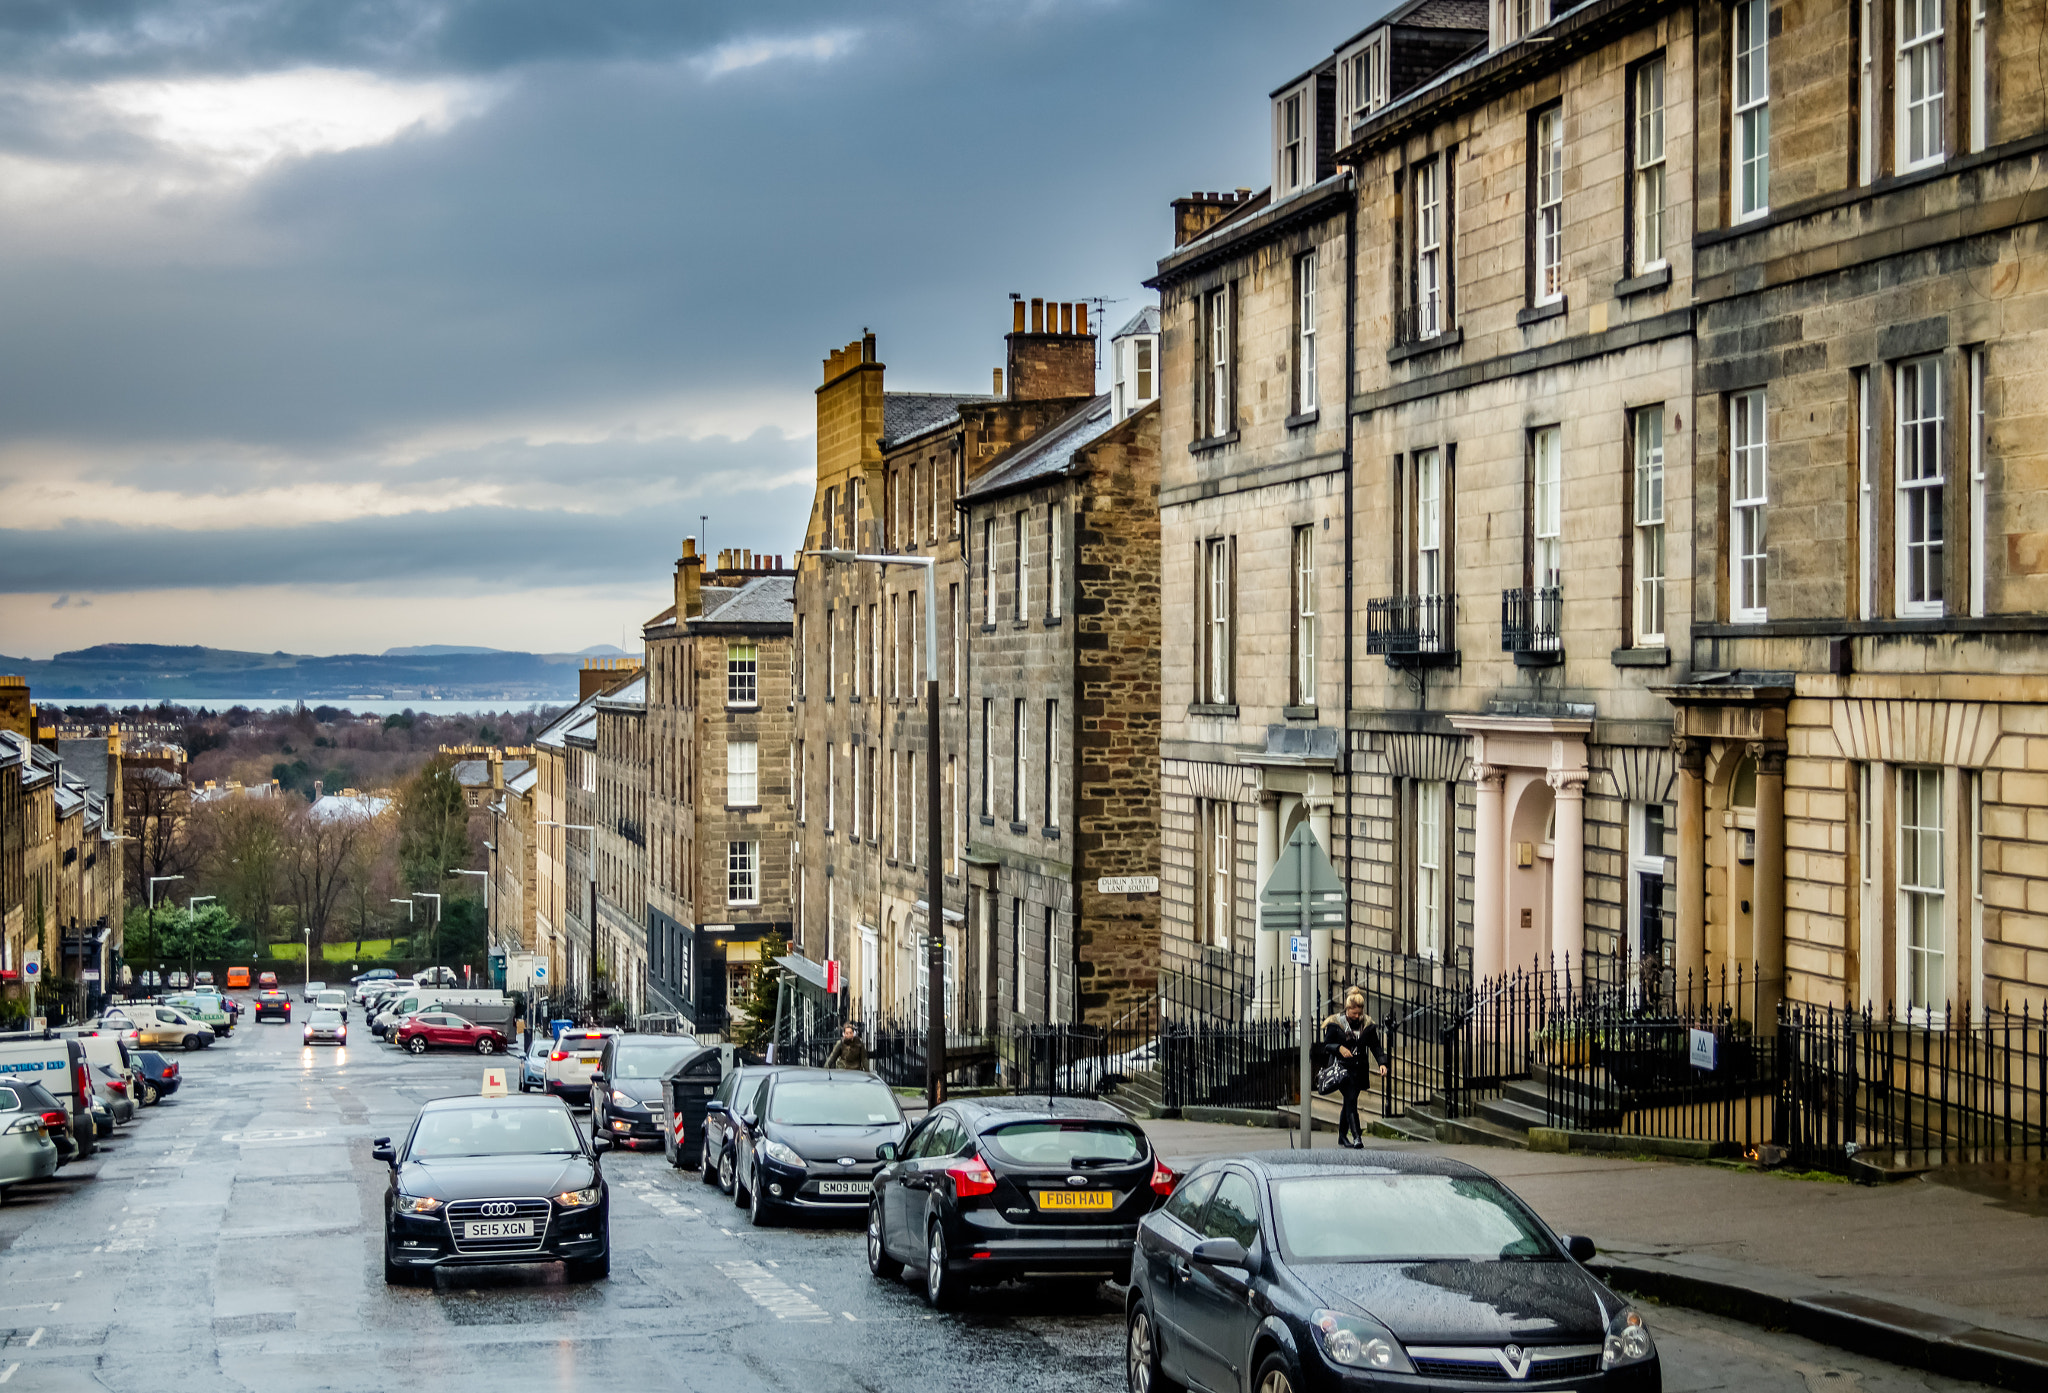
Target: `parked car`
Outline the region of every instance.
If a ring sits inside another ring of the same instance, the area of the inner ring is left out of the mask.
[[[165,998],[163,1003],[204,1024],[218,1036],[224,1037],[232,1033],[233,1025],[232,1018],[222,1005],[222,998],[195,993],[189,993]]]
[[[415,974],[415,983],[420,986],[449,987],[456,987],[460,981],[458,974],[451,968],[444,966],[437,966],[424,969]]]
[[[609,1268],[609,1199],[598,1156],[583,1136],[567,1106],[557,1098],[461,1096],[426,1102],[401,1145],[379,1137],[371,1154],[392,1167],[384,1208],[384,1267],[386,1283],[407,1284],[441,1266],[562,1261],[571,1280],[605,1277]]]
[[[327,984],[323,981],[309,981],[303,986],[303,1003],[310,1005],[315,1003],[319,993],[327,989]]]
[[[272,989],[258,992],[254,1008],[254,1018],[259,1024],[267,1017],[278,1018],[289,1024],[292,1013],[292,1003],[287,993]]]
[[[544,1092],[577,1102],[588,1103],[591,1091],[590,1078],[601,1062],[603,1042],[617,1032],[609,1028],[593,1027],[567,1030],[557,1036],[549,1053],[543,1083]]]
[[[194,986],[205,987],[211,987],[214,983],[214,974],[207,970],[197,971],[194,977]]]
[[[146,1106],[154,1105],[164,1097],[176,1092],[181,1084],[179,1066],[154,1050],[137,1050],[132,1055],[140,1080],[141,1096],[140,1101]]]
[[[275,972],[266,971],[258,974],[257,985],[259,989],[275,989],[280,985]]]
[[[544,1090],[547,1058],[554,1042],[537,1030],[529,1033],[521,1058],[521,1073],[518,1090],[523,1093],[538,1090]]]
[[[434,1011],[408,1017],[393,1034],[394,1042],[410,1053],[423,1054],[431,1048],[460,1048],[484,1055],[504,1052],[506,1037],[495,1028],[479,1025],[447,1012]]]
[[[160,1003],[141,1002],[126,1004],[109,1012],[102,1019],[110,1022],[127,1021],[133,1024],[137,1032],[137,1044],[142,1047],[155,1048],[175,1047],[188,1051],[198,1050],[212,1044],[215,1038],[212,1028],[175,1008]]]
[[[698,1047],[694,1036],[619,1034],[604,1040],[599,1066],[590,1081],[591,1131],[593,1138],[603,1137],[608,1143],[635,1146],[641,1143],[661,1144],[665,1130],[666,1104],[661,1085],[662,1076]]]
[[[746,1118],[747,1144],[735,1147],[734,1199],[747,1205],[752,1224],[765,1227],[790,1210],[828,1211],[856,1215],[868,1206],[883,1149],[893,1152],[910,1129],[889,1086],[865,1071],[788,1068],[771,1075],[752,1113]]]
[[[100,1104],[106,1108],[116,1124],[124,1125],[133,1121],[137,1106],[131,1096],[129,1081],[108,1065],[94,1064],[92,1068],[95,1095]]]
[[[391,968],[374,968],[358,974],[351,979],[351,988],[356,1000],[360,1001],[373,989],[382,984],[395,982],[399,975]]]
[[[39,1100],[24,1096],[24,1090],[8,1083],[0,1083],[0,1201],[14,1184],[45,1179],[55,1174],[61,1160],[58,1147],[51,1135],[52,1123],[48,1115],[58,1109],[43,1107]]]
[[[791,1065],[746,1065],[731,1071],[706,1105],[700,1176],[706,1184],[715,1184],[726,1195],[736,1195],[736,1158],[739,1148],[748,1143],[749,1129],[745,1118],[756,1115],[760,1096],[769,1076]]]
[[[1128,1271],[1139,1221],[1172,1192],[1176,1176],[1157,1156],[1145,1133],[1120,1110],[1096,1100],[1004,1097],[953,1101],[931,1112],[900,1146],[884,1146],[868,1214],[869,1270],[880,1279],[894,1278],[908,1265],[922,1270],[924,1298],[936,1308],[953,1304],[968,1285],[1030,1274],[1121,1277]]]
[[[29,1082],[18,1076],[8,1078],[6,1086],[15,1093],[21,1110],[40,1116],[57,1153],[57,1163],[60,1167],[79,1156],[79,1147],[71,1125],[65,1102],[40,1084]]]
[[[309,1015],[303,1031],[303,1042],[309,1046],[316,1043],[329,1043],[345,1047],[348,1039],[348,1026],[344,1017],[337,1011],[325,1008],[315,1008]]]
[[[1580,1266],[1594,1254],[1590,1239],[1560,1237],[1506,1187],[1476,1167],[1425,1153],[1302,1151],[1210,1160],[1191,1170],[1170,1203],[1141,1222],[1127,1303],[1127,1374],[1132,1393],[1158,1393],[1173,1385],[1264,1388],[1270,1375],[1304,1393],[1388,1382],[1404,1388],[1459,1387],[1512,1381],[1578,1390],[1655,1393],[1662,1387],[1658,1352],[1641,1314]]]
[[[330,1010],[339,1014],[344,1021],[349,1020],[349,1001],[346,993],[339,990],[328,989],[315,992],[310,999],[319,1009]]]
[[[250,975],[250,969],[246,967],[230,967],[227,972],[227,986],[229,990],[247,989],[251,986]]]

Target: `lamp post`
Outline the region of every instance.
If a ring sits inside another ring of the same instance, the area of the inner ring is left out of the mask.
[[[428,898],[433,900],[433,917],[430,924],[430,945],[429,954],[433,966],[438,968],[438,928],[441,918],[441,895],[433,892],[412,892],[414,898]]]
[[[808,554],[830,564],[901,565],[921,569],[925,633],[926,698],[927,898],[927,938],[926,1087],[928,1104],[935,1107],[942,1101],[947,1033],[944,992],[945,987],[944,880],[942,861],[939,690],[935,589],[935,557],[864,554],[838,549],[813,551]]]
[[[495,935],[495,926],[491,918],[491,887],[493,878],[490,872],[457,868],[447,868],[447,876],[470,876],[480,878],[483,883],[483,900],[486,916],[487,944],[487,972],[489,953],[501,946]],[[485,842],[487,850],[494,850],[489,842]]]
[[[150,877],[148,881],[148,922],[151,958],[156,960],[154,970],[161,980],[162,971],[154,922],[154,903],[156,886],[161,883],[185,879],[184,875],[168,875],[162,876]],[[160,979],[158,985],[163,985]]]
[[[598,917],[595,866],[595,826],[544,820],[537,825],[585,831],[589,838],[586,865],[588,877],[588,910],[590,934],[589,963],[587,967],[587,983],[593,994],[598,941]]]

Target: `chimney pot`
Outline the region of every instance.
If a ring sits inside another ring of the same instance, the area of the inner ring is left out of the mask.
[[[1072,334],[1074,330],[1074,305],[1069,302],[1062,302],[1059,307],[1060,313],[1060,327],[1059,332],[1063,334]]]
[[[1013,332],[1024,332],[1026,327],[1026,308],[1023,300],[1015,300],[1013,304]]]
[[[1045,332],[1044,316],[1045,312],[1045,302],[1042,298],[1034,297],[1031,301],[1031,332],[1036,333]]]
[[[863,361],[870,363],[878,361],[877,339],[874,333],[865,333],[862,340],[863,354]]]
[[[993,370],[992,395],[999,397],[1003,395],[1003,370],[999,367]]]
[[[1080,302],[1075,305],[1076,315],[1076,333],[1083,335],[1088,334],[1088,305],[1084,302]]]

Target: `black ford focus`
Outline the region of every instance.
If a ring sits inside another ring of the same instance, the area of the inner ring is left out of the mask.
[[[1188,1385],[1215,1393],[1362,1393],[1369,1389],[1466,1389],[1500,1386],[1581,1393],[1659,1393],[1662,1375],[1655,1345],[1639,1314],[1579,1265],[1593,1250],[1586,1239],[1560,1239],[1524,1203],[1483,1171],[1448,1159],[1402,1153],[1309,1151],[1209,1161],[1189,1172],[1169,1203],[1140,1223],[1127,1307],[1127,1375],[1131,1393]]]
[[[563,1261],[571,1280],[606,1277],[609,1265],[608,1194],[597,1157],[561,1098],[516,1096],[443,1098],[426,1102],[406,1139],[395,1148],[388,1137],[375,1140],[372,1155],[392,1166],[385,1206],[385,1279],[402,1285],[428,1275],[437,1267]]]

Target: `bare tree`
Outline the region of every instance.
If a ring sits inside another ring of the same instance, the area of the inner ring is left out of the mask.
[[[122,790],[125,820],[124,860],[128,873],[130,902],[147,902],[149,882],[157,878],[188,873],[194,865],[186,830],[190,795],[181,776],[156,766],[141,765],[124,768]]]
[[[381,925],[389,901],[398,896],[402,886],[398,863],[397,815],[389,809],[366,817],[347,857],[345,898],[355,933],[356,957],[361,957],[363,940],[369,936],[372,925]]]
[[[282,892],[290,806],[283,798],[226,797],[198,805],[191,820],[191,838],[206,889],[217,896],[253,934],[258,945],[270,942],[275,919],[275,907]]]
[[[303,933],[309,931],[312,944],[322,943],[336,907],[343,899],[355,845],[362,835],[366,816],[349,809],[325,814],[310,806],[294,812],[287,823],[283,874],[297,910],[297,921]]]

